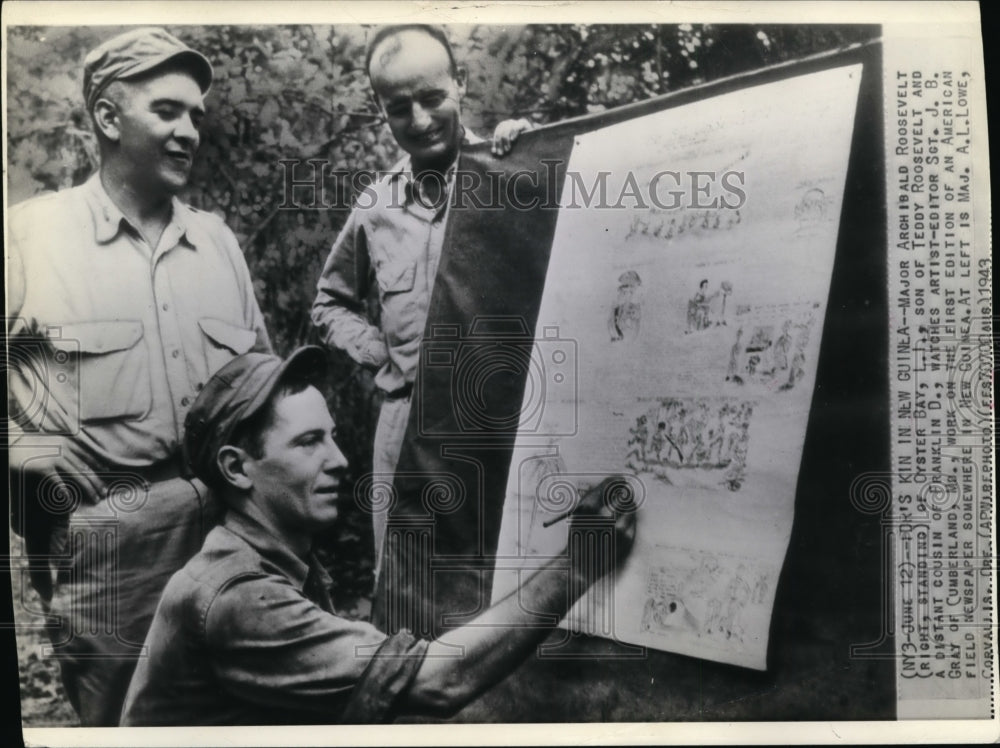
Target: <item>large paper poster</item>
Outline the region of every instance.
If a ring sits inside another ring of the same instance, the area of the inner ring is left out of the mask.
[[[572,506],[578,491],[613,473],[626,475],[639,506],[636,547],[612,585],[596,585],[571,611],[563,625],[589,634],[758,669],[766,668],[767,638],[775,591],[791,531],[796,484],[813,389],[837,236],[862,66],[853,65],[750,88],[634,119],[577,137],[570,159],[535,336],[535,372],[526,388],[520,430],[508,479],[493,595],[496,600],[516,588],[520,572],[564,546],[569,522],[546,524]]]

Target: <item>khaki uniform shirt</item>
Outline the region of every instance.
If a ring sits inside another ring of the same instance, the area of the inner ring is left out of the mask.
[[[431,207],[428,200],[422,199],[412,178],[410,161],[407,157],[360,195],[325,264],[318,285],[318,293],[312,309],[312,319],[327,344],[345,351],[358,363],[378,369],[374,382],[381,390],[391,393],[413,383],[435,278],[442,248],[450,199],[442,200],[440,207]],[[365,314],[367,297],[377,287],[380,310],[380,327],[373,324]],[[466,130],[464,144],[480,143],[481,139]],[[447,194],[454,185],[453,170],[447,180]]]
[[[177,455],[186,411],[207,379],[232,358],[249,350],[270,351],[271,347],[246,264],[235,237],[219,217],[193,209],[174,198],[172,218],[156,247],[150,247],[109,198],[97,174],[82,186],[23,202],[10,210],[8,241],[8,330],[13,360],[9,370],[9,389],[14,410],[14,442],[24,445],[49,433],[71,438],[92,457],[93,469],[142,468]]]
[[[212,530],[200,552],[175,574],[164,591],[146,641],[147,656],[141,659],[131,682],[122,717],[122,725],[236,725],[290,723],[383,722],[393,719],[426,654],[428,643],[403,632],[390,637],[365,622],[348,620],[335,614],[327,591],[331,580],[313,556],[301,559],[254,519],[231,511],[222,525]]]

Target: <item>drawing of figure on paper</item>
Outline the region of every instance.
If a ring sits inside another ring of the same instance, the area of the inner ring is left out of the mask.
[[[751,599],[751,588],[743,578],[742,574],[746,573],[742,564],[736,574],[731,578],[722,598],[713,598],[708,605],[708,614],[704,630],[706,634],[715,637],[742,643],[746,631],[742,621],[744,610]]]
[[[812,326],[815,320],[815,314],[811,311],[802,322],[798,326],[798,336],[796,340],[795,347],[797,351],[804,352],[805,348],[808,343]],[[817,308],[819,304],[814,304],[813,309]]]
[[[722,602],[717,598],[712,598],[708,604],[708,615],[705,624],[704,632],[708,635],[718,634],[724,631],[722,611]]]
[[[668,484],[691,483],[708,487],[724,486],[730,490],[739,490],[746,476],[746,460],[753,403],[727,399],[667,398],[636,417],[635,426],[629,429],[625,465],[637,474],[645,472]],[[657,423],[651,434],[651,423]]]
[[[672,596],[664,599],[657,599],[653,597],[648,597],[645,603],[641,625],[643,631],[658,633],[663,633],[680,630],[685,630],[694,634],[700,633],[701,627],[699,622],[679,598]]]
[[[608,325],[611,341],[619,341],[633,338],[638,335],[641,315],[641,306],[639,298],[639,292],[642,284],[640,276],[633,270],[629,270],[619,275],[617,297],[608,321]]]
[[[773,344],[773,328],[769,326],[757,326],[754,331],[746,347],[746,353],[749,354],[747,372],[751,375],[762,373],[767,369],[766,360],[771,353],[771,348]]]
[[[792,384],[804,376],[805,354],[801,351],[797,351],[793,357],[790,369],[789,383]]]
[[[717,207],[698,210],[693,208],[661,210],[652,208],[647,211],[638,211],[633,214],[625,241],[632,243],[635,237],[650,237],[667,242],[685,235],[692,236],[700,236],[720,231],[731,230],[742,222],[742,214],[740,209],[724,208]]]
[[[782,390],[789,390],[793,388],[796,382],[804,376],[805,358],[804,353],[797,350],[792,359],[788,380],[779,388]]]
[[[795,342],[795,352],[790,363],[788,379],[779,389],[782,390],[788,390],[794,387],[795,383],[804,377],[805,373],[805,348],[809,340],[811,325],[814,319],[812,314],[804,324],[800,325],[800,330],[797,338]]]
[[[782,326],[782,333],[775,342],[774,347],[774,355],[773,359],[775,372],[782,372],[788,369],[788,356],[792,341],[791,331],[792,320],[785,320]]]
[[[691,409],[689,419],[685,422],[683,432],[687,437],[685,444],[691,444],[684,461],[691,465],[699,464],[704,461],[705,429],[707,421],[708,405],[701,401],[697,406]]]
[[[689,456],[689,462],[695,464],[709,463],[710,450],[706,439],[706,435],[703,429],[699,429],[696,433],[695,440]],[[707,438],[711,438],[711,433],[709,433]]]
[[[764,604],[768,593],[769,588],[767,576],[763,572],[758,572],[755,583],[753,588],[751,602],[755,604]]]
[[[657,425],[657,430],[653,435],[650,444],[650,450],[656,461],[661,463],[668,462],[671,457],[671,451],[676,455],[675,460],[683,461],[683,454],[671,435],[667,430],[667,423],[661,420]]]
[[[706,414],[708,407],[705,403],[698,403],[698,407],[691,410],[691,414],[684,426],[684,430],[692,447],[688,450],[686,462],[690,465],[700,464],[705,458],[705,425],[707,421]]]
[[[733,289],[732,285],[729,281],[724,281],[720,284],[721,302],[721,306],[715,319],[715,325],[727,325],[726,310],[726,304],[728,296],[732,293]]]
[[[700,282],[698,290],[688,302],[687,319],[687,332],[703,330],[710,326],[710,305],[714,294],[710,295],[708,292],[708,280],[704,279]]]
[[[700,562],[697,568],[691,572],[685,585],[689,588],[704,590],[710,589],[716,585],[722,573],[722,569],[717,558],[710,554],[702,554]]]
[[[746,466],[749,443],[749,426],[752,409],[745,403],[743,408],[731,411],[728,424],[729,429],[726,438],[725,456],[722,464],[726,466],[723,485],[731,491],[736,491],[740,489],[746,477],[747,470]]]
[[[679,401],[667,401],[664,405],[666,427],[665,432],[674,448],[676,453],[676,458],[671,464],[680,464],[684,462],[684,457],[687,445],[693,441],[689,427],[688,409]],[[669,454],[666,461],[670,463]]]
[[[742,646],[746,638],[748,606],[763,605],[768,592],[768,577],[765,571],[735,558],[678,548],[670,551],[663,558],[672,564],[651,568],[647,573],[640,630],[651,634],[670,635],[685,633],[699,638],[707,637],[719,643]]]
[[[726,301],[733,289],[732,284],[727,281],[722,282],[716,291],[709,293],[708,288],[709,283],[708,279],[703,279],[699,284],[699,288],[688,302],[687,313],[687,326],[686,333],[704,330],[714,326],[726,325]]]
[[[706,461],[712,464],[721,464],[725,451],[725,444],[727,435],[728,423],[726,419],[726,414],[721,409],[717,415],[715,423],[709,430],[708,437]]]
[[[699,618],[692,609],[692,604],[697,608],[698,602],[690,598],[703,594],[703,590],[696,589],[692,590],[686,578],[684,565],[676,567],[668,566],[650,569],[646,579],[646,598],[644,602],[640,626],[643,631],[655,634],[666,634],[682,632],[698,635],[702,627]],[[686,554],[685,563],[690,564],[694,560]]]
[[[728,601],[723,619],[723,624],[727,638],[735,639],[742,642],[745,631],[742,621],[744,610],[751,597],[751,591],[749,585],[738,573],[732,580],[727,591]]]
[[[740,385],[762,385],[777,391],[788,391],[805,376],[806,350],[815,316],[811,311],[784,318],[780,324],[780,332],[776,333],[776,325],[764,323],[747,326],[748,320],[737,330],[735,339],[730,350],[725,381]],[[747,328],[751,331],[748,339],[744,345],[744,332]],[[738,317],[750,311],[741,309],[736,310]]]
[[[742,342],[743,329],[739,328],[737,332],[736,339],[731,349],[729,363],[727,369],[726,381],[732,381],[738,384],[743,384],[743,380],[739,373],[743,350],[742,349]]]
[[[647,442],[650,438],[648,426],[648,419],[646,415],[640,415],[638,419],[635,427],[630,429],[630,437],[627,444],[629,448],[625,458],[625,465],[630,468],[635,469],[645,465],[647,458]]]
[[[810,188],[802,196],[794,209],[794,214],[799,227],[796,233],[800,233],[825,222],[829,212],[831,200],[821,188]]]
[[[660,462],[664,460],[663,453],[667,443],[666,428],[666,422],[661,421],[657,424],[657,428],[652,437],[650,444],[650,449],[655,461]]]

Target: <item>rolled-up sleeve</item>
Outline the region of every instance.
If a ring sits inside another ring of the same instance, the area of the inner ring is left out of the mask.
[[[365,314],[365,304],[373,279],[365,232],[357,208],[351,214],[336,241],[327,259],[318,282],[317,295],[312,308],[311,317],[326,344],[343,350],[361,364],[375,368],[381,367],[388,359],[388,351],[385,338],[380,329],[369,321]]]
[[[217,681],[238,698],[273,709],[315,712],[323,721],[380,722],[389,719],[400,696],[409,688],[426,652],[427,643],[402,634],[391,638],[368,623],[348,620],[329,613],[302,595],[292,584],[277,577],[252,575],[236,578],[217,594],[204,616],[205,635]]]

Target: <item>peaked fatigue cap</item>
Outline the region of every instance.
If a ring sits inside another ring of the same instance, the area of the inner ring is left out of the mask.
[[[284,362],[279,356],[256,352],[243,354],[233,359],[215,373],[204,386],[185,418],[183,451],[184,456],[194,475],[210,485],[217,484],[221,477],[217,469],[216,457],[220,448],[228,443],[237,427],[261,410],[282,380],[289,376],[304,379],[321,389],[327,370],[326,352],[320,346],[305,346],[295,350]]]
[[[111,82],[135,77],[175,60],[182,62],[198,83],[204,95],[209,90],[213,77],[212,67],[207,58],[161,28],[141,28],[118,35],[106,41],[88,53],[84,61],[84,76],[83,91],[87,109],[90,113],[100,95]]]

